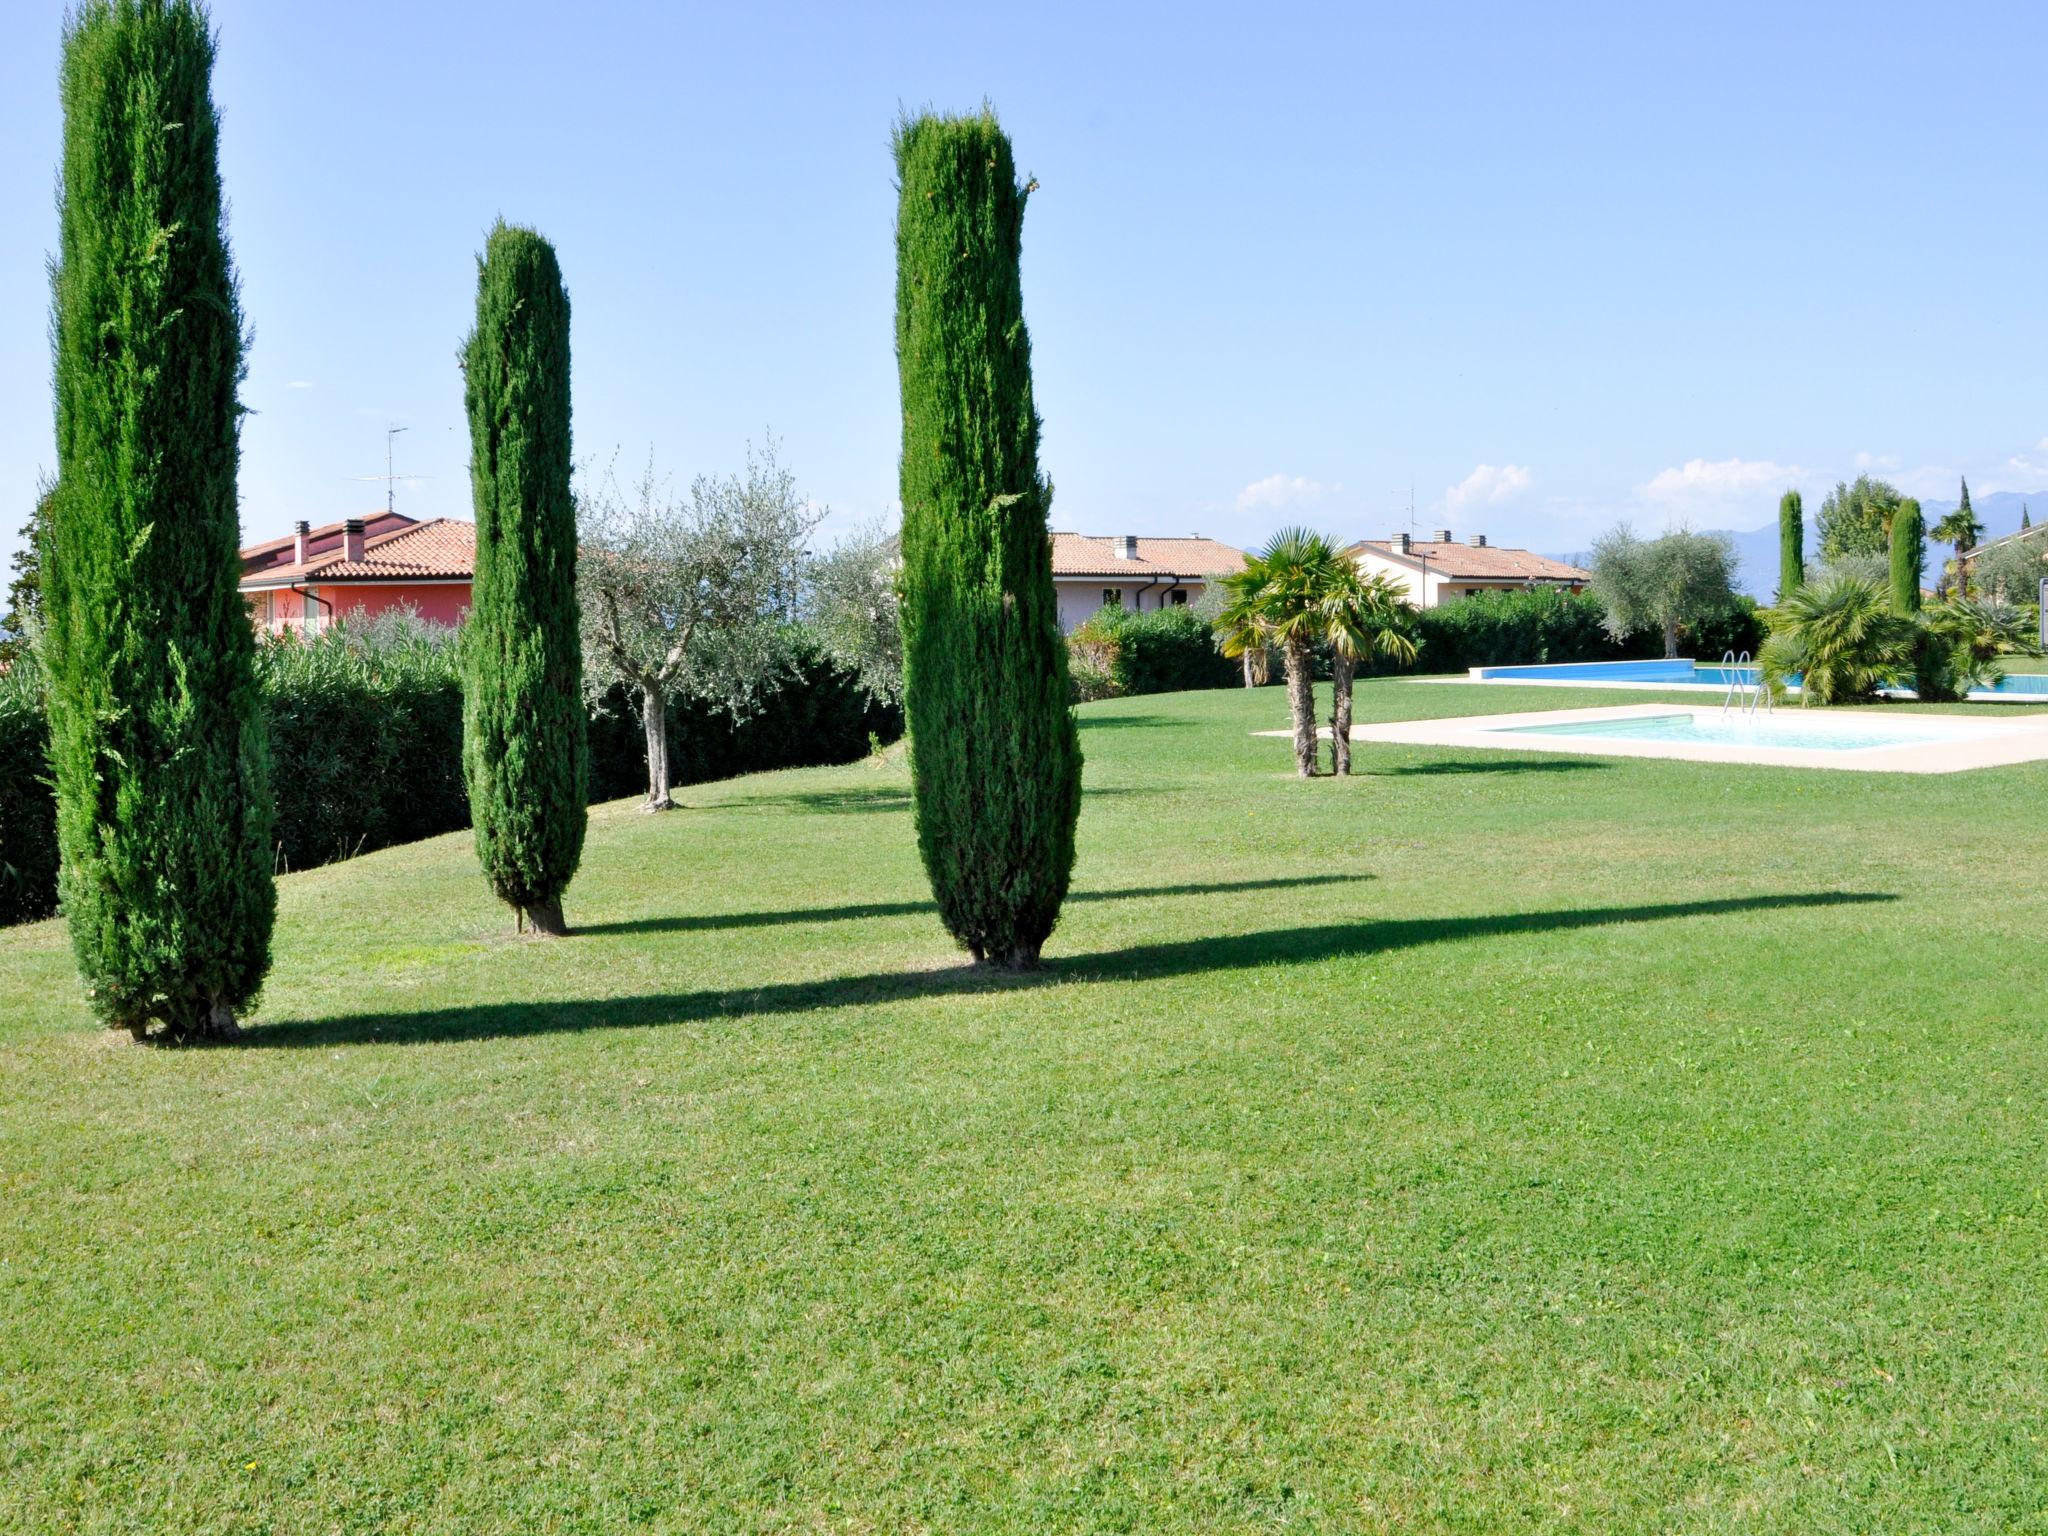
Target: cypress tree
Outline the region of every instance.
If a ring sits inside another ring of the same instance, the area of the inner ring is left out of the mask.
[[[570,308],[554,249],[539,233],[498,222],[479,261],[476,322],[463,350],[477,548],[471,609],[464,631],[464,763],[478,857],[494,892],[543,935],[563,934],[562,896],[579,863],[586,827],[587,760],[576,583],[576,523],[571,485]]]
[[[1890,569],[1893,612],[1908,617],[1920,610],[1923,572],[1925,525],[1919,502],[1910,498],[1903,501],[1893,514],[1890,531]]]
[[[274,914],[266,740],[254,670],[254,630],[239,594],[237,464],[245,344],[237,284],[224,231],[216,114],[209,86],[216,45],[205,13],[189,0],[86,0],[66,22],[60,78],[64,123],[58,256],[52,266],[57,480],[44,529],[42,587],[53,777],[57,788],[61,895],[76,959],[95,1012],[111,1026],[176,1038],[231,1035],[265,979]]]
[[[1800,492],[1795,489],[1783,493],[1779,507],[1780,539],[1780,576],[1778,599],[1781,603],[1804,583],[1804,541],[1803,502]]]
[[[916,822],[921,853],[944,923],[977,962],[1016,969],[1035,966],[1069,885],[1080,793],[1081,752],[1069,701],[1065,649],[1058,627],[1047,524],[1051,487],[1038,468],[1039,419],[1034,406],[1020,275],[1021,223],[1029,187],[1017,183],[1010,144],[989,107],[972,116],[924,115],[899,122],[892,140],[900,195],[897,222],[897,348],[902,400],[902,624]]]

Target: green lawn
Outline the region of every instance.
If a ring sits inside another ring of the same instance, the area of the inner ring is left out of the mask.
[[[966,973],[927,907],[900,760],[699,786],[665,819],[599,808],[563,943],[517,942],[483,890],[464,834],[285,879],[273,985],[243,1047],[142,1049],[90,1026],[56,923],[0,933],[0,1530],[45,1532],[2048,1531],[2048,900],[2042,880],[2048,765],[1928,778],[1363,746],[1353,781],[1293,780],[1278,689],[1135,699],[1083,709],[1088,788],[1076,891],[1040,979],[998,982]],[[1638,701],[1654,696],[1383,681],[1359,689],[1363,720]]]

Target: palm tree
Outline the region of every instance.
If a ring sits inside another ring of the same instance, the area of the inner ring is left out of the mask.
[[[1887,590],[1877,582],[1851,576],[1837,576],[1810,583],[1790,594],[1769,616],[1771,631],[1758,657],[1765,684],[1777,695],[1795,675],[1801,681],[1801,705],[1818,706],[1872,695],[1912,669],[1919,627],[1913,619],[1893,612]]]
[[[1225,602],[1212,623],[1222,655],[1241,659],[1244,686],[1249,689],[1266,683],[1269,667],[1269,646],[1255,603],[1255,592],[1240,589],[1229,577],[1221,583]]]
[[[1931,531],[1935,540],[1951,544],[1955,551],[1956,594],[1960,597],[1969,597],[1969,582],[1966,558],[1983,534],[1983,528],[1973,511],[1966,481],[1963,481],[1960,503],[1957,508],[1942,518]]]
[[[1380,573],[1366,574],[1349,558],[1340,558],[1337,569],[1328,577],[1320,607],[1325,636],[1332,649],[1333,704],[1331,741],[1333,773],[1350,774],[1350,735],[1355,674],[1359,658],[1376,653],[1405,663],[1414,661],[1419,647],[1407,628],[1413,610],[1402,588]]]
[[[1997,658],[2007,654],[2038,655],[2039,645],[2031,615],[2013,604],[1995,599],[1957,598],[1926,610],[1925,619],[1941,675],[1932,679],[1933,687],[1921,686],[1921,697],[1962,698],[1974,689],[1995,687],[2006,673]]]
[[[1316,775],[1318,758],[1311,666],[1311,645],[1326,633],[1327,623],[1320,606],[1338,567],[1350,564],[1327,536],[1295,527],[1277,532],[1264,548],[1248,559],[1245,568],[1224,579],[1227,593],[1226,613],[1237,613],[1238,630],[1225,632],[1225,645],[1244,644],[1249,636],[1281,650],[1288,692],[1298,773],[1305,778]]]

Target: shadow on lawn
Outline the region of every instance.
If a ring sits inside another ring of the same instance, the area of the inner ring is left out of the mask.
[[[937,912],[936,903],[929,900],[861,903],[837,907],[658,917],[581,925],[572,929],[575,935],[692,931],[870,919]],[[1366,874],[1324,874],[1237,881],[1069,892],[1068,902],[1096,902],[1242,893],[1359,882],[1374,878]]]
[[[964,965],[936,971],[875,973],[822,980],[611,999],[500,1002],[399,1014],[368,1013],[255,1026],[243,1037],[242,1048],[321,1048],[360,1043],[422,1044],[701,1022],[742,1016],[797,1014],[820,1009],[985,994],[1103,981],[1143,981],[1334,959],[1472,938],[1549,932],[1604,925],[1885,902],[1898,899],[1888,893],[1819,891],[1645,905],[1454,917],[1365,921],[1140,945],[1052,960],[1043,971],[1025,974],[980,972]]]
[[[1560,773],[1608,769],[1611,765],[1605,762],[1584,758],[1559,758],[1553,759],[1449,760],[1416,764],[1358,773],[1359,777],[1390,777],[1480,774]]]
[[[777,811],[795,810],[827,814],[843,813],[906,812],[913,808],[911,791],[897,788],[802,791],[776,795],[755,795],[709,808],[724,812]],[[1155,794],[1156,790],[1140,787],[1095,787],[1084,784],[1084,799]]]

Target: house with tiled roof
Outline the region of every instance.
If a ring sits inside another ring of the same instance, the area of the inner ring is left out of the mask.
[[[1483,591],[1518,590],[1547,587],[1574,592],[1583,591],[1592,578],[1589,571],[1523,549],[1495,546],[1481,533],[1461,542],[1453,539],[1451,530],[1443,529],[1431,540],[1417,539],[1404,532],[1385,540],[1362,540],[1347,551],[1366,573],[1382,573],[1405,591],[1411,603],[1427,609]]]
[[[1158,538],[1132,535],[1094,536],[1056,531],[1051,534],[1053,575],[1061,629],[1069,632],[1105,607],[1115,606],[1136,612],[1186,605],[1201,595],[1211,582],[1244,566],[1244,552],[1200,535]]]
[[[240,590],[260,631],[275,634],[290,630],[313,633],[338,619],[363,619],[391,609],[408,607],[430,622],[454,626],[469,609],[475,557],[474,524],[446,518],[418,520],[388,511],[363,519],[350,519],[315,529],[301,520],[292,535],[242,549]]]

